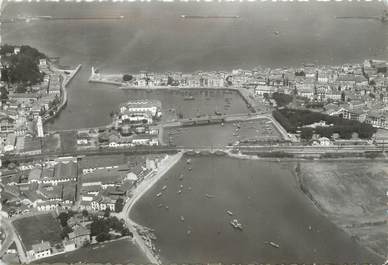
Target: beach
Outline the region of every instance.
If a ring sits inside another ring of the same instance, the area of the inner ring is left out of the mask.
[[[150,262],[154,264],[161,264],[160,260],[153,252],[145,242],[138,232],[136,227],[141,226],[130,218],[130,214],[133,207],[140,198],[155,184],[178,162],[179,162],[184,153],[180,152],[174,155],[169,155],[163,160],[162,160],[157,172],[153,172],[149,175],[134,189],[132,193],[132,197],[127,200],[125,204],[121,213],[122,218],[124,219],[128,227],[133,234],[133,238],[135,242],[138,246],[143,252]]]

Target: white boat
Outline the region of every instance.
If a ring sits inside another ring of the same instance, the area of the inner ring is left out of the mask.
[[[277,244],[271,241],[268,243],[273,247],[278,248],[281,247]]]
[[[182,192],[182,190],[178,190],[178,192],[176,193],[181,194]]]
[[[183,223],[184,221],[185,220],[183,216],[181,216],[180,219]]]
[[[160,197],[162,194],[162,192],[159,192],[156,196],[156,197]]]
[[[238,222],[238,221],[237,219],[233,219],[230,223],[231,224],[233,228],[241,230],[243,229],[242,226],[242,224]]]
[[[217,196],[213,195],[208,194],[204,195],[207,197],[205,198],[214,198]]]
[[[231,211],[227,210],[226,209],[226,213],[231,216],[233,216],[233,213]]]
[[[167,186],[165,184],[162,188],[163,191],[166,190]]]

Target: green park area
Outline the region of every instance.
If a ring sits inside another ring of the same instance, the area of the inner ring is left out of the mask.
[[[336,116],[332,116],[322,113],[306,110],[284,108],[273,111],[274,118],[290,133],[296,133],[300,131],[301,138],[305,140],[310,140],[314,134],[318,134],[322,137],[331,138],[334,134],[338,134],[339,138],[344,139],[351,139],[356,132],[359,138],[364,139],[370,139],[377,130],[377,129],[369,124],[364,123],[354,120],[349,120]],[[325,122],[326,126],[305,127],[305,126],[321,122]]]

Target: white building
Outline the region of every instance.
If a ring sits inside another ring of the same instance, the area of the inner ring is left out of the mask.
[[[38,116],[37,122],[36,127],[37,125],[37,133],[39,138],[43,138],[44,136],[43,125],[41,116]]]
[[[50,242],[46,241],[43,241],[40,243],[32,245],[32,248],[29,252],[30,256],[31,256],[36,259],[40,259],[42,258],[49,257],[51,254],[51,249]]]

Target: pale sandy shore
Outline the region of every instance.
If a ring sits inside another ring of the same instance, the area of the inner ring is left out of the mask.
[[[179,162],[183,155],[183,151],[178,153],[173,155],[168,155],[162,160],[160,165],[157,171],[150,174],[134,189],[132,193],[132,197],[127,200],[125,205],[121,214],[131,232],[133,233],[133,239],[138,246],[152,264],[162,264],[159,258],[146,243],[136,230],[136,228],[141,226],[135,222],[130,218],[130,214],[131,210],[138,200],[155,184],[178,162]]]

